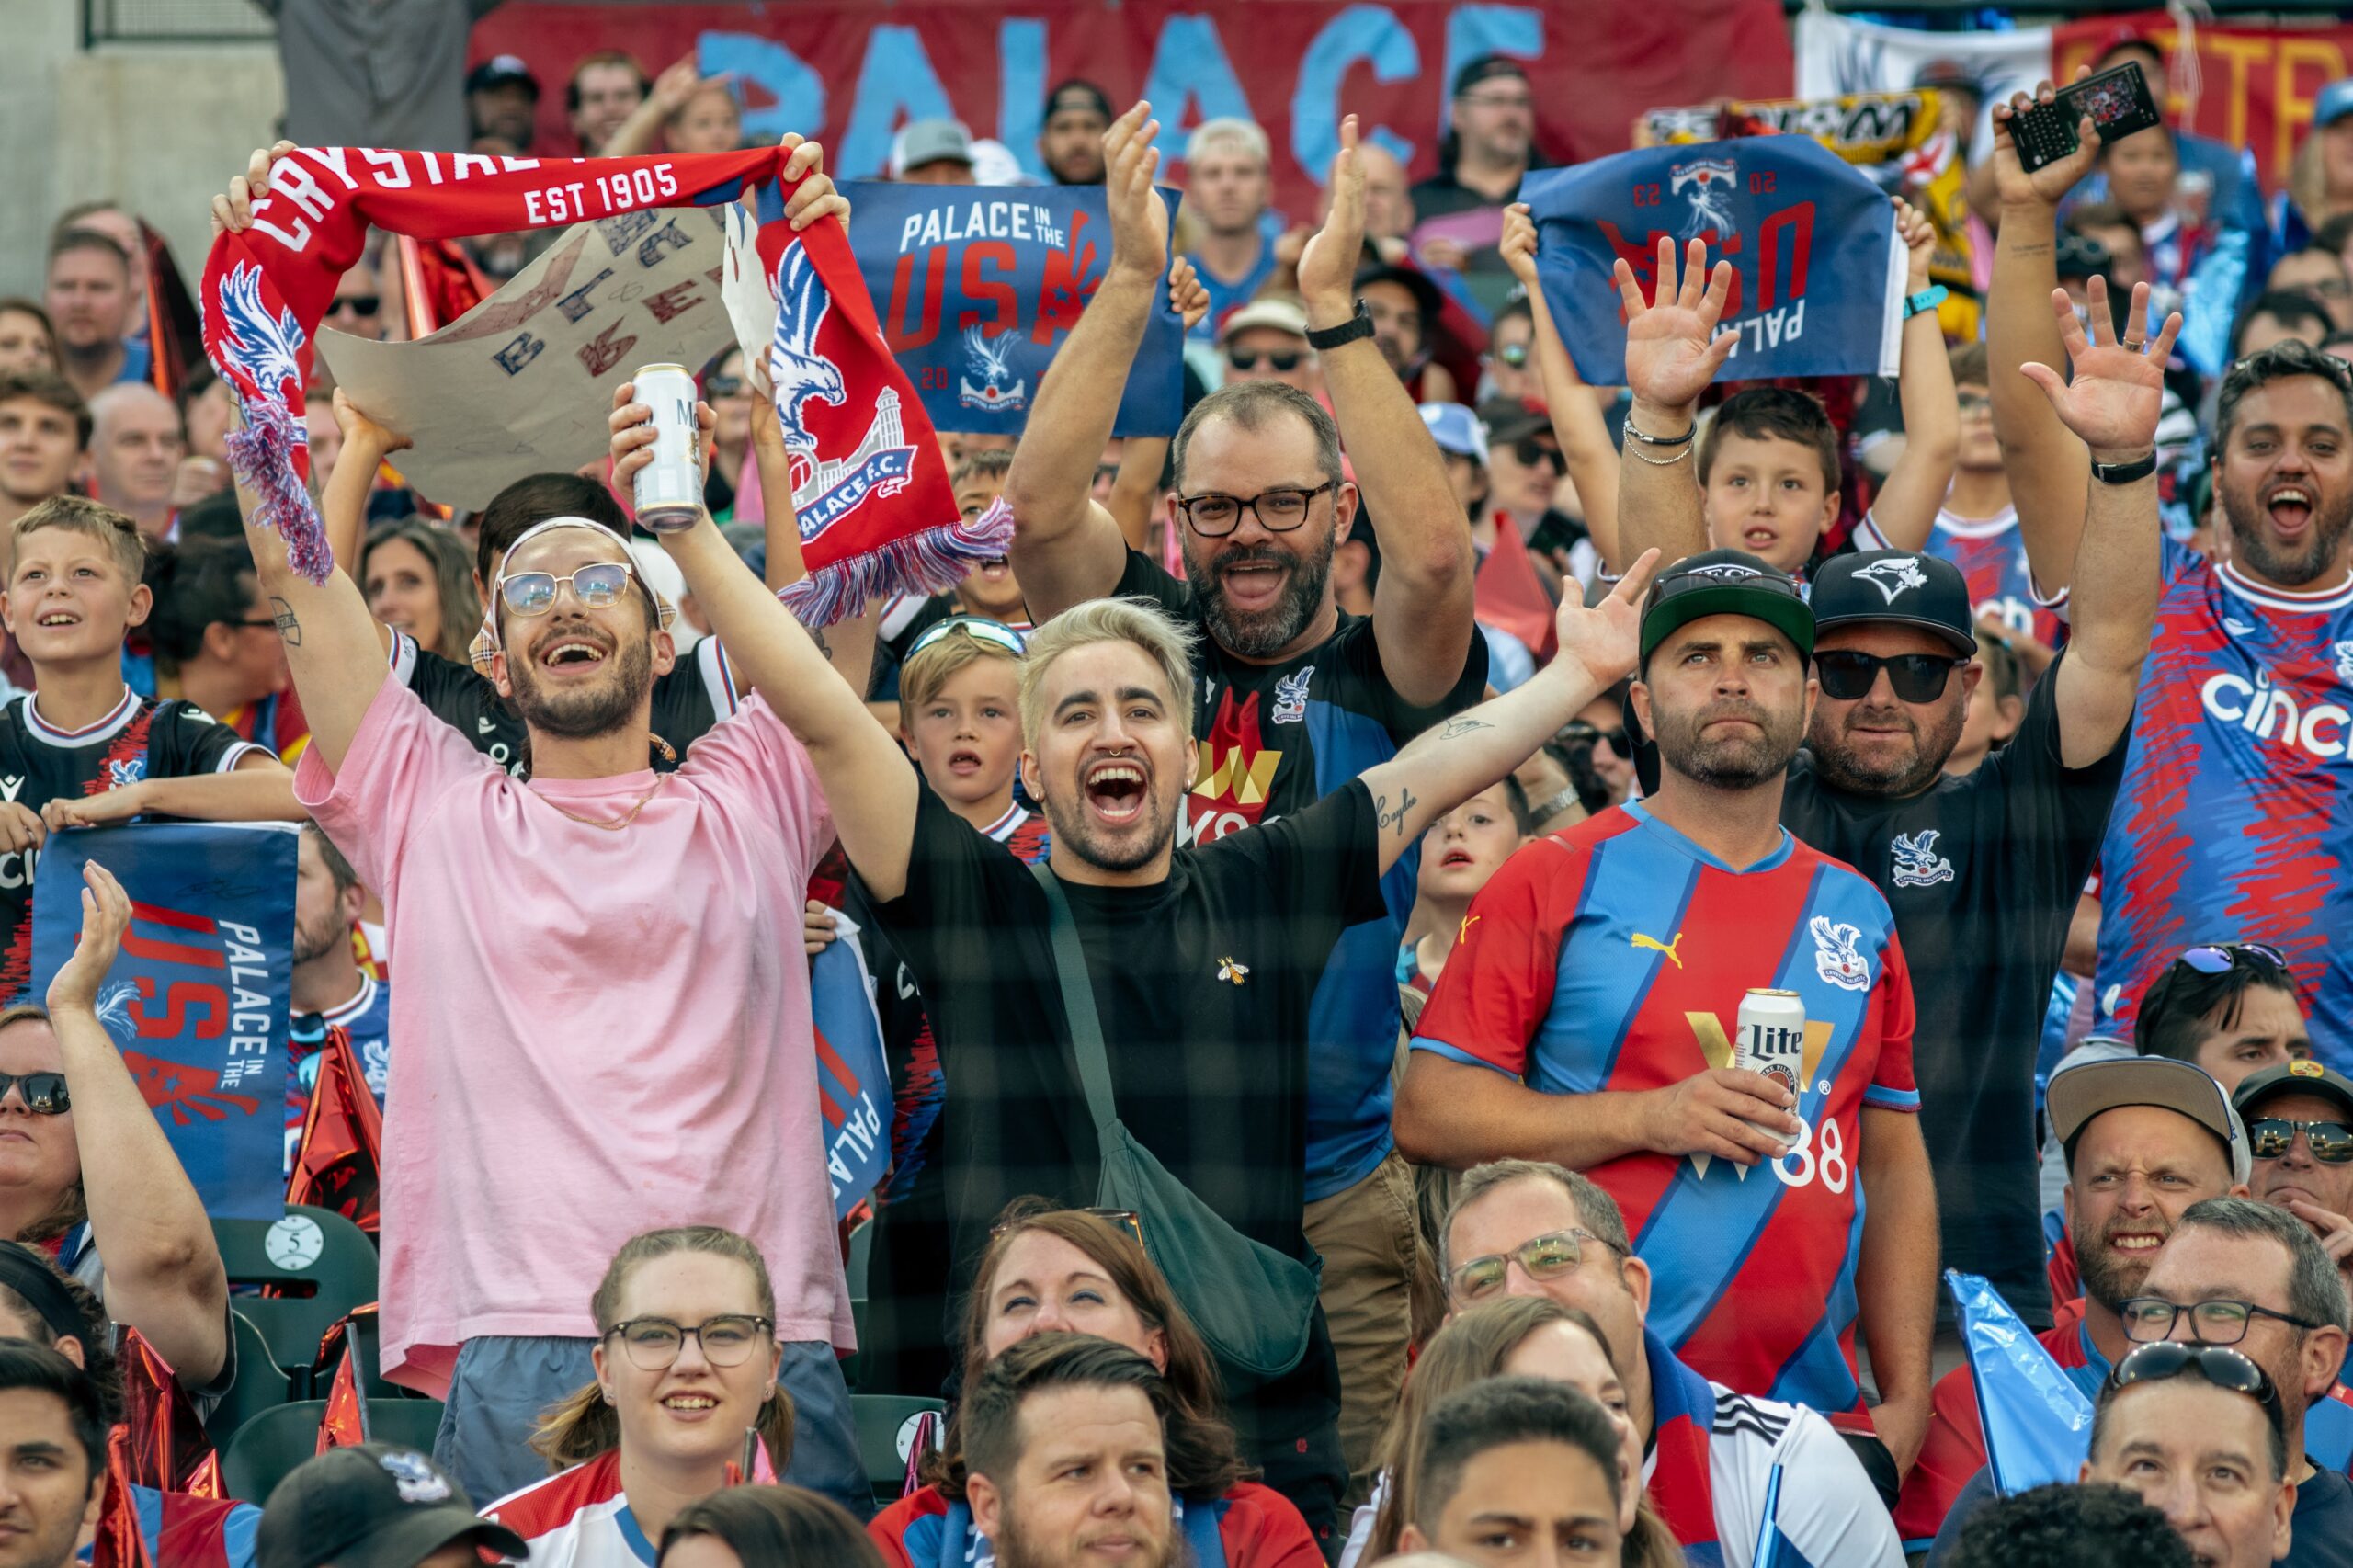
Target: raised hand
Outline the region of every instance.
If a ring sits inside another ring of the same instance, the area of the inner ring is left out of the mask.
[[[94,1010],[99,989],[118,953],[131,915],[131,902],[116,878],[97,861],[87,861],[84,872],[85,886],[81,894],[82,927],[74,953],[52,978],[45,998],[51,1011]]]
[[[1141,100],[1112,123],[1104,136],[1105,179],[1113,245],[1109,273],[1158,282],[1168,262],[1169,233],[1167,210],[1153,184],[1161,155],[1154,142],[1160,128],[1147,101]]]
[[[787,181],[800,181],[785,206],[785,216],[793,231],[801,231],[825,216],[836,217],[847,231],[851,210],[847,198],[840,193],[824,169],[824,149],[820,143],[805,140],[797,132],[787,132],[779,144],[792,151],[782,177]]]
[[[366,448],[381,456],[414,446],[412,438],[381,425],[358,409],[340,386],[333,393],[333,413],[343,436],[347,449]]]
[[[2045,79],[2031,96],[2016,92],[2006,103],[1995,103],[1991,113],[1994,137],[1993,160],[1999,201],[2005,206],[2053,207],[2090,172],[2102,142],[2091,118],[2086,116],[2077,125],[2078,144],[2075,153],[2031,172],[2026,170],[2016,151],[2009,121],[2033,104],[2048,105],[2055,99],[2055,87]],[[2088,65],[2078,69],[2077,81],[2089,74]]]
[[[1934,225],[1927,216],[1905,200],[1893,198],[1896,231],[1907,250],[1907,293],[1918,293],[1929,286],[1931,263],[1937,237]]]
[[[2086,289],[2092,335],[2088,339],[2065,290],[2053,290],[2052,305],[2073,370],[2072,381],[2039,362],[2023,363],[2019,370],[2041,389],[2056,415],[2102,461],[2131,460],[2152,450],[2162,404],[2163,374],[2183,321],[2178,312],[2169,315],[2155,338],[2143,342],[2150,287],[2144,282],[2135,286],[2122,342],[2116,340],[2105,279],[2095,274]]]
[[[695,56],[691,53],[663,70],[654,82],[650,95],[666,116],[677,114],[704,86],[726,84],[731,74],[726,73],[706,78],[699,74]]]
[[[1689,408],[1696,403],[1738,341],[1734,331],[1716,332],[1729,294],[1733,273],[1730,263],[1720,261],[1709,275],[1704,241],[1689,241],[1687,263],[1678,279],[1674,239],[1662,236],[1657,250],[1655,303],[1646,303],[1631,266],[1620,257],[1613,271],[1629,326],[1625,362],[1627,383],[1636,400],[1665,408]]]
[[[1171,305],[1179,312],[1187,335],[1192,333],[1208,314],[1211,301],[1206,287],[1200,281],[1190,259],[1179,255],[1170,267],[1168,282]]]
[[[1607,597],[1588,609],[1575,594],[1565,595],[1555,619],[1559,652],[1554,664],[1572,661],[1598,684],[1608,687],[1634,670],[1638,662],[1641,603],[1661,554],[1654,548],[1644,552]]]
[[[1536,258],[1538,237],[1530,209],[1527,203],[1512,203],[1504,210],[1504,226],[1498,247],[1500,256],[1517,280],[1528,290],[1533,301],[1539,288]]]
[[[1298,267],[1300,290],[1312,316],[1346,318],[1353,311],[1354,281],[1362,252],[1365,217],[1364,177],[1357,154],[1359,124],[1355,114],[1344,117],[1339,129],[1340,149],[1334,158],[1329,185],[1330,209],[1323,227],[1303,246]]]
[[[608,423],[612,488],[624,495],[631,494],[635,473],[654,460],[654,446],[658,437],[651,408],[636,399],[633,381],[622,383],[615,389]],[[716,418],[709,404],[699,400],[695,405],[699,436],[694,447],[699,463],[708,464],[708,454],[715,433]],[[755,417],[755,427],[762,422]]]
[[[226,192],[213,197],[211,203],[211,231],[216,237],[225,233],[242,233],[252,225],[252,201],[267,194],[269,171],[275,161],[297,150],[295,142],[282,139],[267,149],[256,149],[251,153],[245,173],[233,177]]]

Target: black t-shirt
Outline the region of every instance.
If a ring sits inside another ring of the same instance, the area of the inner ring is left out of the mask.
[[[2091,869],[2120,781],[2127,745],[2122,737],[2092,767],[2071,770],[2062,763],[2056,678],[2038,682],[2017,735],[1967,777],[1946,777],[1924,794],[1894,801],[1846,793],[1822,781],[1806,752],[1791,766],[1781,820],[1800,838],[1866,874],[1889,900],[1911,969],[1917,1021],[1913,1055],[1927,1150],[1936,1174],[1944,1267],[1986,1276],[2031,1325],[2051,1324],[2040,1214],[2032,1079],[2042,1024],[2076,902]]]
[[[465,665],[421,648],[408,634],[395,631],[391,661],[393,673],[434,715],[460,732],[480,751],[518,776],[526,729],[520,717],[490,679]],[[716,637],[706,637],[654,683],[651,720],[652,733],[669,744],[675,756],[654,748],[651,764],[658,772],[676,769],[690,744],[737,707],[743,694]]]
[[[2299,1483],[2292,1515],[2290,1551],[2274,1568],[2353,1568],[2353,1483],[2343,1473],[2317,1468],[2312,1478]]]
[[[1210,636],[1188,586],[1141,553],[1132,552],[1113,594],[1145,597],[1196,631],[1194,729],[1202,754],[1180,827],[1180,843],[1203,846],[1236,830],[1294,814],[1388,759],[1422,730],[1482,700],[1488,676],[1487,642],[1473,634],[1460,678],[1439,703],[1423,709],[1402,700],[1385,676],[1372,619],[1344,614],[1328,640],[1280,665],[1256,665],[1233,658]],[[1306,1019],[1310,1059],[1307,1199],[1325,1198],[1362,1180],[1390,1150],[1391,1074],[1399,1024],[1394,975],[1396,946],[1415,900],[1418,853],[1408,852],[1382,881],[1383,903],[1347,935],[1330,959],[1331,978]]]
[[[248,751],[265,752],[188,701],[138,697],[126,687],[121,703],[100,722],[78,732],[63,732],[41,721],[28,694],[0,707],[0,797],[37,812],[53,799],[89,797],[151,778],[182,778],[230,771]],[[0,1003],[21,999],[30,983],[31,903],[38,851],[0,855],[0,926],[6,926],[5,946],[0,946]]]

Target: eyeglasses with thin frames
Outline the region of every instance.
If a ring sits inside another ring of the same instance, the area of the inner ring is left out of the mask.
[[[2188,1313],[2195,1344],[2232,1346],[2243,1341],[2255,1317],[2273,1318],[2307,1331],[2322,1326],[2303,1318],[2243,1301],[2218,1299],[2178,1304],[2154,1297],[2135,1297],[2120,1303],[2119,1312],[2128,1340],[2149,1345],[2169,1339],[2181,1314]]]
[[[655,1316],[625,1321],[606,1331],[606,1338],[618,1335],[631,1362],[643,1371],[665,1371],[676,1363],[688,1337],[696,1338],[705,1360],[715,1368],[733,1368],[748,1360],[765,1335],[772,1339],[773,1321],[767,1317],[750,1314],[720,1314],[690,1326]]]
[[[1449,1290],[1458,1301],[1474,1301],[1489,1298],[1506,1285],[1510,1265],[1515,1259],[1532,1279],[1551,1279],[1573,1271],[1582,1264],[1584,1242],[1607,1249],[1611,1244],[1582,1228],[1574,1227],[1537,1236],[1507,1252],[1477,1256],[1456,1267],[1449,1277]]]
[[[529,571],[498,577],[497,587],[510,613],[521,617],[537,617],[551,612],[563,588],[568,585],[582,606],[591,608],[605,608],[616,602],[635,571],[629,562],[599,562],[584,565],[562,578],[545,571]]]

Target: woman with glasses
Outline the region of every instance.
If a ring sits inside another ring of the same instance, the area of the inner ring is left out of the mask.
[[[1380,1562],[1397,1552],[1405,1519],[1404,1500],[1413,1494],[1431,1410],[1449,1395],[1485,1379],[1500,1376],[1530,1376],[1567,1384],[1597,1401],[1608,1415],[1620,1441],[1620,1484],[1624,1568],[1681,1568],[1685,1556],[1642,1488],[1643,1444],[1629,1413],[1629,1401],[1597,1324],[1586,1313],[1543,1297],[1509,1296],[1483,1301],[1451,1319],[1429,1340],[1415,1365],[1377,1454],[1382,1471],[1371,1503],[1358,1509],[1339,1568]]]
[[[593,1296],[595,1380],[544,1414],[532,1447],[561,1472],[494,1503],[484,1512],[528,1540],[532,1562],[573,1568],[652,1560],[652,1549],[686,1508],[734,1481],[767,1481],[786,1469],[793,1443],[794,1404],[780,1384],[776,1300],[765,1259],[746,1238],[716,1226],[692,1226],[646,1232],[623,1244]]]
[[[753,400],[741,349],[730,347],[720,356],[703,374],[702,395],[715,415],[710,455],[704,484],[705,503],[714,518],[722,523],[731,522],[752,456]]]
[[[1320,1568],[1324,1555],[1295,1507],[1277,1491],[1252,1479],[1257,1472],[1239,1452],[1210,1352],[1139,1243],[1136,1216],[1051,1208],[1038,1199],[1010,1205],[977,1265],[962,1327],[962,1381],[969,1387],[993,1358],[1027,1337],[1051,1329],[1091,1335],[1121,1344],[1151,1359],[1165,1378],[1170,1407],[1164,1429],[1168,1478],[1180,1528],[1199,1568]],[[938,1450],[926,1462],[927,1485],[882,1511],[869,1529],[894,1568],[926,1568],[938,1562],[986,1562],[990,1551],[972,1524],[960,1426],[951,1414]]]

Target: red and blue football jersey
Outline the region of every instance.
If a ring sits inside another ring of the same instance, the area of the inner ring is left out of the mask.
[[[1738,1006],[1752,986],[1797,992],[1808,1017],[1797,1112],[1806,1129],[1790,1154],[1751,1168],[1698,1155],[1633,1153],[1586,1170],[1621,1206],[1634,1247],[1654,1277],[1648,1324],[1694,1370],[1737,1392],[1845,1413],[1860,1403],[1852,1342],[1864,1201],[1857,1178],[1863,1107],[1915,1111],[1911,984],[1888,903],[1866,877],[1787,835],[1778,852],[1739,872],[1633,803],[1518,850],[1475,898],[1413,1041],[1415,1049],[1498,1070],[1550,1094],[1635,1093],[1667,1088],[1711,1067],[1730,1067]]]
[[[2166,588],[2159,608],[2121,786],[2101,851],[2103,910],[2097,970],[2097,1031],[2129,1038],[2140,998],[2154,977],[2189,946],[2240,941],[2267,942],[2289,955],[2321,1058],[2343,1071],[2353,1064],[2353,578],[2310,595],[2258,587],[2229,563],[2218,565],[2166,540]]]
[[[1927,542],[1925,553],[1951,562],[1963,575],[1974,614],[1982,618],[1991,611],[2012,631],[2028,633],[2048,647],[2061,647],[2064,625],[2055,606],[2043,601],[2033,584],[2014,506],[1989,519],[1967,519],[1940,509]]]

